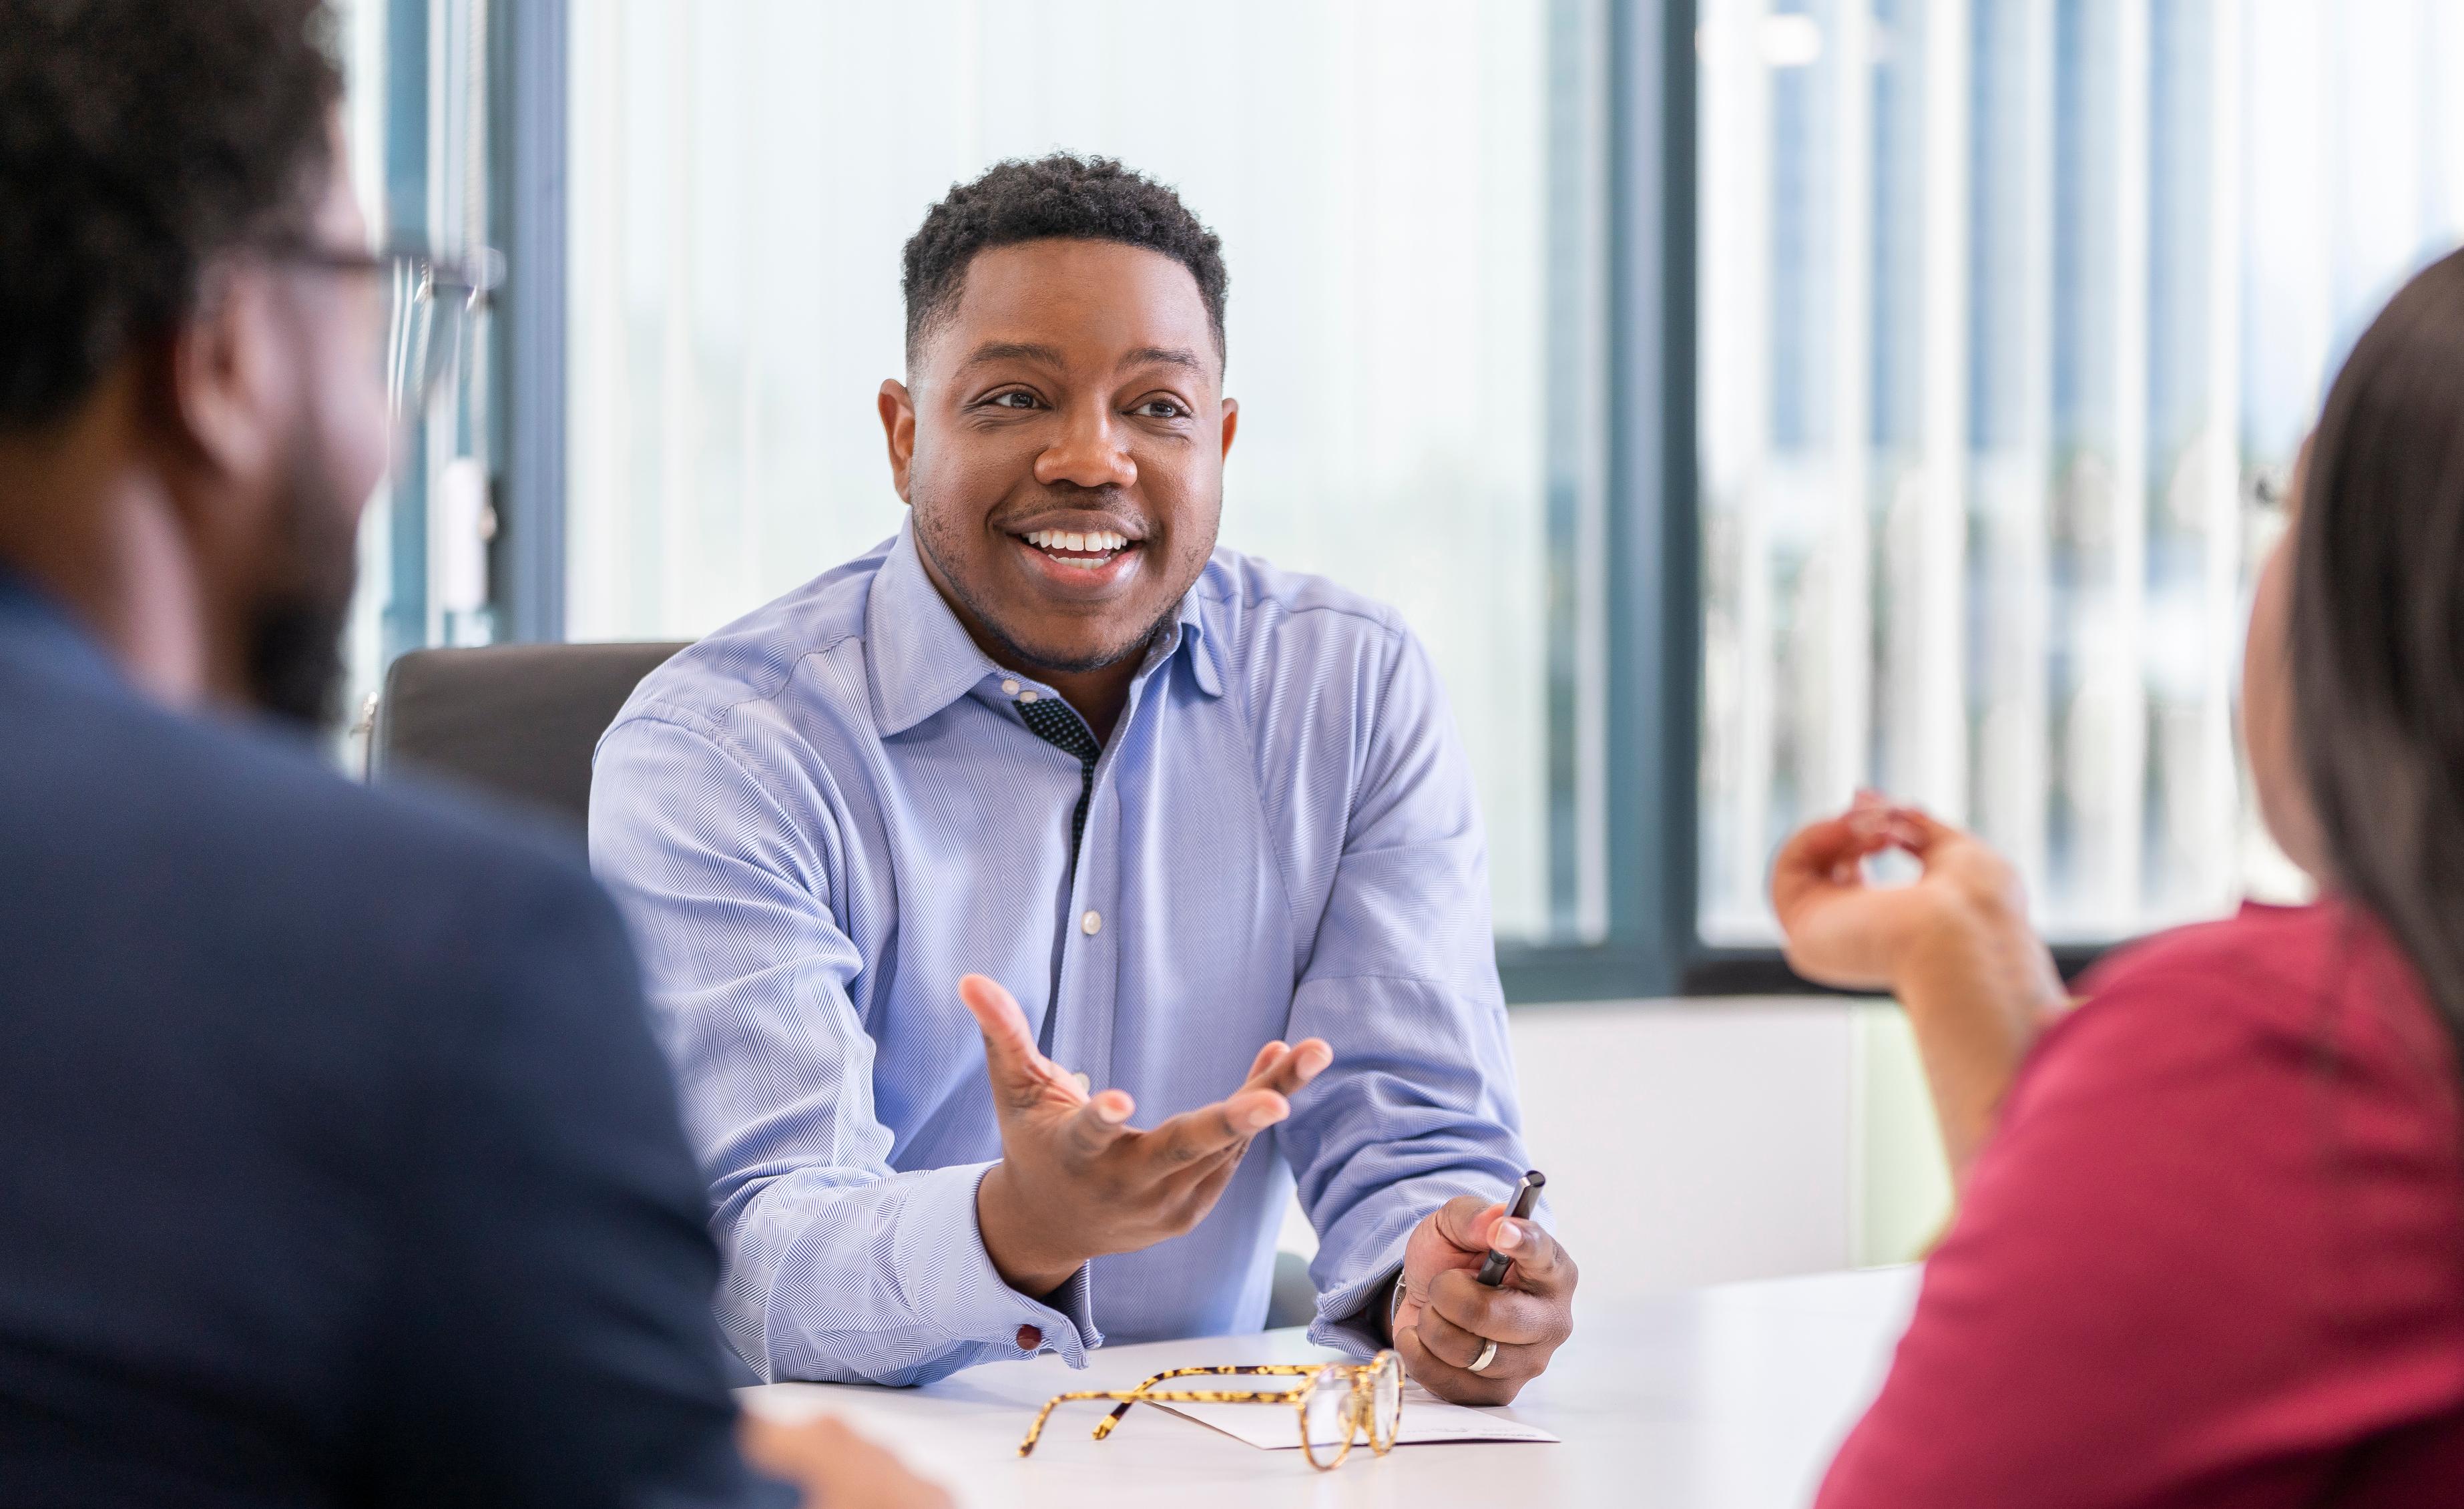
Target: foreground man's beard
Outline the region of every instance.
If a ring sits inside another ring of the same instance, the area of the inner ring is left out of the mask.
[[[251,697],[256,705],[267,713],[314,727],[330,726],[340,721],[340,695],[344,674],[340,639],[348,616],[348,593],[339,604],[304,600],[261,603],[253,618],[248,654]]]
[[[356,585],[358,507],[341,499],[313,444],[302,443],[291,468],[291,482],[281,501],[278,548],[283,554],[273,576],[285,585],[254,604],[249,626],[246,659],[252,701],[264,712],[316,728],[340,722],[340,696],[345,674],[341,643]]]

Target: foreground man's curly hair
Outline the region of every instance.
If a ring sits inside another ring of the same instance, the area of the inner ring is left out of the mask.
[[[295,234],[307,210],[307,189],[329,164],[328,117],[342,87],[330,44],[331,17],[319,0],[0,0],[0,433],[38,428],[72,411],[129,348],[170,330],[195,307],[205,271],[223,254]]]

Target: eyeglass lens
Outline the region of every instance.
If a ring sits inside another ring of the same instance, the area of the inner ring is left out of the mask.
[[[1356,1423],[1353,1380],[1345,1370],[1331,1365],[1312,1375],[1302,1409],[1305,1447],[1313,1466],[1328,1466],[1340,1459],[1353,1440]]]
[[[1368,1425],[1371,1446],[1381,1454],[1394,1445],[1399,1430],[1403,1381],[1399,1360],[1391,1352],[1379,1359],[1373,1377],[1371,1394],[1371,1416]]]

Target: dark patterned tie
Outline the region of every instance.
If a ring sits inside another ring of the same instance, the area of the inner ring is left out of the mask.
[[[1094,775],[1101,749],[1081,719],[1058,699],[1027,700],[1023,696],[1015,704],[1029,729],[1052,745],[1080,760],[1082,770],[1081,791],[1072,818],[1071,862],[1073,871],[1089,805]]]

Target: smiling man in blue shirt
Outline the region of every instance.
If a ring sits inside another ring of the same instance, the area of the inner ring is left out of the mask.
[[[637,931],[726,1250],[720,1327],[759,1377],[923,1383],[978,1362],[1055,1349],[1075,1365],[1101,1343],[1255,1330],[1266,1308],[1275,1235],[1293,1178],[1317,1232],[1318,1336],[1362,1348],[1393,1342],[1415,1377],[1449,1399],[1509,1400],[1570,1334],[1574,1265],[1548,1233],[1495,1205],[1525,1166],[1472,780],[1427,655],[1392,610],[1215,545],[1238,405],[1221,395],[1225,275],[1217,241],[1169,190],[1107,162],[1059,157],[999,166],[936,205],[907,248],[908,377],[880,389],[892,477],[912,514],[898,537],[703,640],[647,679],[601,743],[593,791],[592,855]],[[1503,1289],[1472,1280],[1491,1244],[1517,1258]]]

